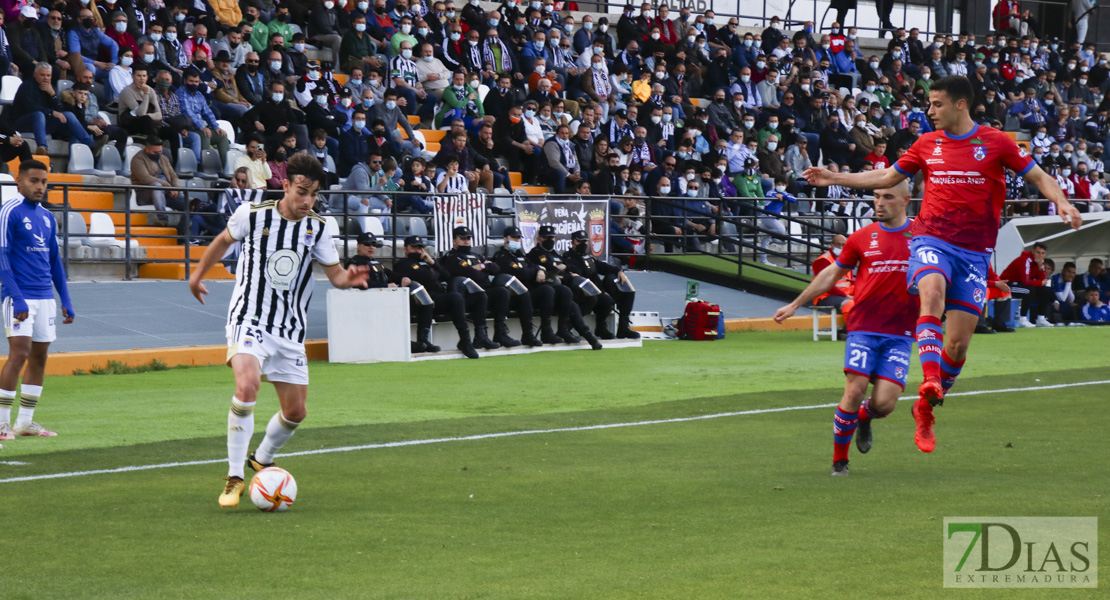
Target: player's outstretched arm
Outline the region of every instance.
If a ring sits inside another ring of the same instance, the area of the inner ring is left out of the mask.
[[[192,272],[188,284],[193,295],[204,305],[204,297],[209,292],[202,281],[204,276],[226,253],[231,244],[235,241],[226,228],[209,245],[198,264]]]
[[[1082,215],[1068,200],[1054,177],[1048,174],[1036,164],[1025,176],[1026,181],[1034,184],[1041,192],[1043,196],[1053,202],[1057,208],[1057,214],[1073,229],[1078,230],[1082,225]]]
[[[829,291],[850,269],[844,268],[837,265],[831,265],[819,273],[793,302],[778,309],[773,317],[776,322],[781,324],[786,318],[793,316],[799,308],[810,303],[815,298]]]
[[[870,190],[890,188],[895,186],[907,177],[892,167],[881,170],[875,170],[858,173],[834,173],[823,167],[811,167],[802,174],[812,186],[823,187],[831,185]]]
[[[352,265],[345,269],[338,264],[334,264],[325,268],[325,272],[329,280],[333,286],[339,289],[345,289],[353,287],[360,286],[368,281],[369,271],[369,266],[365,265]]]

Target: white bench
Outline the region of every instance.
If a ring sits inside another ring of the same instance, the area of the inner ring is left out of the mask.
[[[809,307],[811,309],[813,317],[813,341],[818,341],[820,336],[827,335],[831,336],[831,341],[837,341],[838,337],[838,329],[837,308],[832,306],[818,306],[814,305]],[[824,329],[820,327],[820,317],[822,313],[830,315],[830,325],[828,329]]]

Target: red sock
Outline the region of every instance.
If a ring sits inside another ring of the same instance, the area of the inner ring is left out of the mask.
[[[854,432],[857,427],[857,415],[848,413],[842,410],[838,406],[834,418],[834,462],[848,459],[849,448]]]
[[[918,351],[923,373],[926,380],[933,378],[939,379],[941,375],[940,367],[941,353],[943,346],[943,332],[940,318],[929,316],[923,316],[918,319],[916,333]]]

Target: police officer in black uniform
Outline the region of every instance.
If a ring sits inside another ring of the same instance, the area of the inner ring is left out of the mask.
[[[520,342],[510,337],[508,328],[505,322],[508,311],[510,293],[506,288],[493,285],[493,278],[500,273],[497,265],[474,251],[471,244],[473,235],[472,230],[466,226],[460,226],[453,229],[453,248],[442,257],[441,262],[451,278],[466,277],[477,283],[481,290],[461,291],[467,301],[468,308],[475,307],[472,316],[474,324],[474,345],[479,348],[488,349],[496,349],[502,346],[509,347],[521,346]],[[489,339],[485,320],[488,309],[493,315],[495,322],[495,333],[496,341]]]
[[[615,337],[635,339],[641,336],[629,327],[630,314],[633,306],[635,295],[635,291],[624,291],[619,288],[631,289],[627,277],[620,268],[596,259],[590,251],[590,238],[583,229],[571,234],[572,248],[563,254],[563,259],[569,272],[589,279],[601,290],[601,294],[591,297],[579,292],[575,292],[575,299],[584,315],[592,310],[597,320],[595,334],[601,339],[611,339]],[[615,336],[608,326],[608,319],[612,313],[615,304],[619,312],[617,332]]]
[[[550,285],[545,285],[545,273],[524,255],[522,243],[522,232],[515,225],[505,229],[504,246],[492,257],[502,274],[512,275],[528,288],[528,293],[513,297],[511,301],[519,314],[523,330],[522,341],[531,346],[537,347],[545,344],[564,343],[563,339],[557,336],[552,329],[551,320],[554,307],[554,288]],[[538,309],[541,317],[540,338],[536,337],[532,327],[532,315]]]
[[[573,299],[573,293],[564,283],[567,276],[567,267],[561,258],[555,251],[555,228],[550,225],[544,225],[539,228],[537,236],[537,243],[526,256],[545,272],[545,284],[549,283],[554,286],[554,307],[559,315],[559,324],[556,335],[568,343],[578,343],[584,338],[595,351],[601,349],[602,345],[598,339],[585,324],[578,306]],[[570,329],[572,325],[582,338],[574,334]]]
[[[472,343],[466,320],[466,303],[460,293],[447,291],[443,285],[448,276],[446,270],[434,260],[426,250],[424,240],[419,236],[407,236],[404,241],[405,257],[395,260],[392,278],[393,283],[403,284],[407,281],[421,284],[432,298],[434,314],[449,315],[456,327],[460,340],[456,346],[468,358],[476,359],[480,357]],[[430,322],[428,321],[427,329],[423,331],[418,320],[418,340],[427,338]],[[484,316],[484,301],[482,311]]]
[[[357,237],[357,254],[347,260],[345,267],[352,265],[364,265],[369,267],[369,280],[359,289],[409,287],[412,282],[408,277],[400,278],[397,283],[393,282],[394,277],[392,272],[376,259],[376,251],[384,245],[373,233],[365,232]],[[411,353],[440,352],[440,347],[431,343],[429,338],[435,305],[426,305],[412,300],[411,307],[413,316],[417,325],[417,339],[411,343]]]

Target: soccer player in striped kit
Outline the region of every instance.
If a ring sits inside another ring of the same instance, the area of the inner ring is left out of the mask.
[[[860,189],[889,188],[921,171],[925,177],[925,191],[920,213],[914,221],[907,283],[910,293],[920,297],[920,311],[915,333],[924,377],[913,412],[916,423],[915,442],[923,453],[935,450],[933,407],[940,405],[962,369],[970,341],[986,300],[989,259],[997,237],[1002,209],[1006,199],[1005,168],[1013,170],[1035,186],[1056,205],[1057,214],[1075,230],[1082,225],[1081,215],[1064,195],[1054,177],[1047,174],[1005,133],[973,122],[968,111],[975,95],[971,82],[964,76],[945,76],[931,85],[929,115],[937,129],[921,136],[895,164],[886,169],[860,173],[832,173],[823,168],[810,168],[803,174],[813,186],[837,185]],[[947,314],[947,336],[941,326],[941,317]]]
[[[66,281],[66,275],[57,243],[57,226],[53,215],[40,204],[45,198],[48,173],[46,165],[36,160],[21,161],[17,182],[18,197],[6,202],[0,210],[0,296],[3,302],[4,325],[9,342],[9,355],[0,374],[0,441],[18,436],[50,437],[57,435],[31,419],[41,396],[44,372],[50,343],[56,339],[55,324],[57,309],[54,297],[55,288],[62,301],[63,323],[72,323],[75,316]],[[18,417],[14,428],[9,423],[21,372],[23,376]]]
[[[281,200],[241,205],[232,215],[225,230],[211,242],[189,281],[190,292],[202,303],[208,291],[202,280],[205,273],[222,258],[233,242],[243,242],[227,322],[228,364],[233,370],[237,386],[228,417],[228,475],[218,501],[221,507],[236,507],[244,489],[245,461],[256,471],[273,465],[274,456],[290,438],[306,415],[306,401],[309,378],[304,344],[307,311],[313,288],[312,261],[320,262],[331,284],[340,289],[363,285],[370,274],[367,266],[353,265],[343,270],[331,236],[326,230],[324,219],[311,210],[327,177],[318,159],[300,153],[289,159]],[[266,434],[255,453],[246,454],[254,429],[254,408],[262,376],[274,385],[281,408],[268,422]]]
[[[875,190],[876,222],[851,234],[833,264],[821,271],[796,299],[776,312],[774,319],[780,323],[817,297],[833,288],[842,277],[855,267],[855,307],[846,315],[848,332],[844,359],[845,390],[834,417],[834,455],[831,476],[848,476],[848,453],[853,434],[859,429],[856,441],[858,452],[867,453],[872,445],[871,421],[891,414],[906,384],[913,341],[913,331],[917,313],[917,300],[908,294],[905,283],[909,256],[910,223],[905,213],[910,197],[908,181],[903,181],[892,188]],[[871,396],[866,398],[869,384],[873,385]]]

